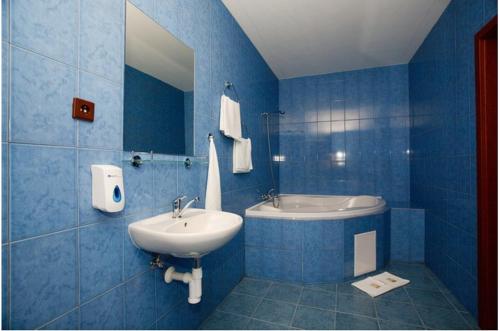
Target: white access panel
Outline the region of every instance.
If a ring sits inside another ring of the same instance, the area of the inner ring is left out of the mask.
[[[376,231],[367,232],[354,235],[354,276],[358,276],[376,270]]]

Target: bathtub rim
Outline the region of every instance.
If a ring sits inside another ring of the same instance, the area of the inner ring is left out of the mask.
[[[344,220],[348,219],[382,214],[390,209],[385,200],[379,196],[371,196],[381,200],[382,203],[374,207],[365,208],[352,211],[323,212],[315,213],[306,213],[278,212],[275,213],[266,211],[258,211],[253,210],[269,201],[262,201],[245,209],[244,218],[261,219],[287,220],[296,221],[306,221],[329,220]],[[279,196],[296,196],[319,197],[327,197],[331,196],[342,197],[355,197],[359,195],[322,195],[300,194],[288,194],[279,194]]]

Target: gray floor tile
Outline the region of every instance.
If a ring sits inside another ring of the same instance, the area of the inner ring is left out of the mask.
[[[351,285],[351,282],[348,282],[344,283],[339,283],[337,287],[337,293],[340,294],[345,294],[361,296],[366,297],[367,295],[366,293]]]
[[[441,329],[445,330],[450,329],[469,329],[469,327],[466,323],[462,316],[455,310],[424,306],[417,306],[417,309],[426,327],[434,329]]]
[[[250,321],[246,328],[249,330],[288,330],[293,329],[293,328],[286,326],[273,323],[266,322],[254,319],[250,319]]]
[[[406,275],[406,277],[403,273],[402,275],[397,275],[399,276],[410,280],[410,284],[406,285],[409,288],[413,288],[426,290],[430,290],[439,291],[439,288],[435,281],[430,277],[424,274],[416,275]]]
[[[404,287],[402,287],[390,291],[383,294],[375,298],[376,301],[383,300],[389,300],[393,301],[406,302],[410,303],[412,301],[411,300],[406,291]]]
[[[226,297],[222,303],[217,308],[222,311],[248,316],[250,317],[256,309],[259,304],[262,300],[262,298],[236,293],[232,293]]]
[[[249,294],[249,295],[260,296],[262,297],[266,295],[271,285],[270,281],[256,279],[248,278],[244,278],[235,288],[233,291],[236,293]]]
[[[470,328],[471,329],[475,330],[479,330],[480,329],[475,318],[470,313],[466,312],[461,312],[461,314]]]
[[[248,317],[245,317],[218,311],[215,311],[211,316],[207,318],[203,324],[202,323],[201,329],[206,330],[245,330],[250,320]]]
[[[462,312],[467,312],[467,310],[450,291],[446,289],[446,291],[442,291],[443,294],[455,309]]]
[[[417,305],[432,306],[451,309],[453,308],[449,302],[444,296],[441,292],[431,291],[425,290],[415,289],[407,288],[408,293],[413,301]]]
[[[413,304],[409,303],[398,302],[385,300],[375,302],[378,315],[380,319],[409,324],[418,325],[422,325],[416,309]]]
[[[379,320],[379,325],[381,330],[423,330],[424,328],[422,327],[398,322],[392,321]]]
[[[337,313],[335,323],[335,329],[338,330],[378,330],[378,324],[376,319],[366,317],[347,314]]]
[[[292,285],[284,284],[273,284],[264,298],[274,300],[284,301],[292,303],[298,303],[302,290],[302,287]]]
[[[300,300],[299,305],[309,306],[312,307],[331,310],[335,308],[336,302],[336,295],[331,292],[321,291],[308,289],[304,289]]]
[[[308,284],[304,286],[305,288],[313,290],[318,290],[334,293],[338,292],[337,291],[337,284],[335,283],[328,283],[326,284]]]
[[[375,313],[374,300],[365,294],[364,298],[363,296],[350,295],[338,294],[337,303],[337,311],[345,313],[364,315],[370,317],[375,317],[376,315]]]
[[[298,328],[308,330],[330,330],[334,328],[335,312],[331,311],[317,309],[303,306],[299,306],[295,314],[292,324],[292,326]]]
[[[281,301],[274,301],[265,299],[258,307],[253,316],[254,318],[265,321],[286,325],[290,325],[294,313],[297,305]]]

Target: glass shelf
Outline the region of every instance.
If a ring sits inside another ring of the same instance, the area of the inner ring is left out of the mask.
[[[208,156],[194,156],[172,155],[159,154],[140,152],[135,153],[127,152],[123,153],[122,163],[127,163],[131,164],[135,166],[133,161],[133,157],[140,156],[140,160],[138,166],[151,163],[154,164],[173,164],[182,163],[187,167],[194,164],[208,164]]]

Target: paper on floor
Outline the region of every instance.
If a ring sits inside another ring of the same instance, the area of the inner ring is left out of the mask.
[[[376,297],[394,289],[410,283],[410,281],[396,276],[387,272],[385,272],[374,276],[368,277],[360,281],[354,282],[353,281],[352,285],[359,289],[363,291],[372,297]]]

